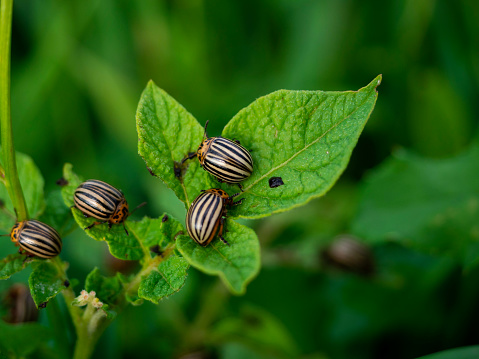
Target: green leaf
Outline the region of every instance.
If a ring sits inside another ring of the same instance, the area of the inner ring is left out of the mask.
[[[470,347],[465,347],[452,349],[443,351],[421,357],[417,359],[475,359],[479,357],[479,346],[468,346]]]
[[[46,303],[51,299],[55,297],[59,292],[65,288],[65,283],[66,279],[64,276],[65,268],[63,269],[59,268],[52,260],[40,260],[33,263],[32,266],[33,270],[29,278],[29,286],[32,297],[37,307],[42,303]]]
[[[88,275],[85,282],[85,288],[88,292],[92,291],[96,291],[96,297],[100,299],[101,302],[108,304],[114,304],[117,296],[123,288],[123,284],[118,276],[110,277],[101,276],[99,268],[95,268]]]
[[[210,175],[201,169],[197,160],[187,162],[188,167],[181,181],[175,177],[174,168],[176,162],[180,162],[189,152],[196,151],[203,138],[204,129],[189,112],[164,91],[150,81],[143,92],[138,106],[136,118],[139,140],[138,149],[139,153],[145,161],[150,173],[156,175],[170,188],[174,191],[177,197],[189,206],[202,189],[211,188],[215,182]]]
[[[37,323],[8,324],[0,320],[0,331],[3,335],[0,335],[0,346],[8,352],[13,353],[17,357],[25,357],[35,351],[39,347],[51,339],[52,335],[50,329]]]
[[[246,290],[246,285],[258,274],[260,267],[260,246],[255,232],[251,229],[235,222],[231,220],[227,220],[226,230],[228,229],[225,239],[229,242],[230,246],[228,246],[219,240],[213,240],[206,248],[199,245],[187,236],[180,236],[177,240],[177,248],[183,256],[191,265],[208,274],[219,275],[232,292],[236,294],[243,294]]]
[[[31,158],[24,154],[17,152],[16,155],[16,160],[19,177],[29,214],[30,218],[38,218],[45,208],[44,193],[44,180],[39,170]],[[0,229],[4,232],[9,232],[15,223],[16,217],[14,209],[5,186],[3,182],[0,182],[0,199],[4,204],[0,210]]]
[[[76,189],[83,181],[83,179],[73,172],[73,166],[69,163],[65,163],[63,169],[63,178],[66,182],[66,184],[62,186],[62,190],[61,191],[64,202],[66,206],[70,207],[74,205],[74,193]]]
[[[370,242],[379,242],[389,240],[395,240],[412,247],[433,253],[444,252],[448,254],[451,250],[456,254],[465,255],[467,245],[479,242],[479,229],[477,225],[479,216],[479,183],[476,179],[479,172],[479,148],[475,146],[460,155],[453,158],[440,160],[423,158],[405,151],[400,151],[370,174],[363,187],[357,216],[352,225],[355,234]],[[472,260],[466,258],[466,263]]]
[[[357,91],[337,92],[280,90],[260,98],[242,110],[228,123],[223,132],[223,137],[238,139],[244,147],[251,151],[254,163],[254,172],[244,183],[244,204],[232,210],[231,214],[236,217],[257,218],[284,211],[304,204],[312,199],[323,195],[332,187],[346,167],[359,136],[374,108],[377,98],[376,88],[382,80],[379,75],[367,86]],[[268,180],[272,177],[281,177],[285,184],[275,188],[270,188]]]
[[[167,259],[163,260],[156,268],[152,270],[148,276],[141,281],[138,293],[139,297],[150,301],[156,304],[162,299],[179,291],[183,286],[186,280],[187,275],[188,263],[184,258],[174,255],[170,255]]]
[[[14,253],[0,260],[0,280],[8,279],[14,274],[24,269],[31,263],[38,260],[34,258],[26,260],[26,256],[18,253]]]

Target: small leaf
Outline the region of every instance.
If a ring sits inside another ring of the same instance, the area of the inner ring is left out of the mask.
[[[228,123],[223,132],[223,137],[239,139],[244,147],[251,151],[254,162],[254,172],[243,184],[245,201],[243,205],[231,211],[231,216],[247,218],[257,218],[284,211],[304,204],[316,197],[324,195],[333,185],[345,169],[360,134],[374,108],[377,98],[376,87],[381,83],[381,76],[377,76],[368,86],[354,92],[293,91],[281,90],[260,98],[242,110]],[[268,180],[272,177],[281,177],[285,185],[275,188],[270,188]]]
[[[74,193],[76,189],[83,181],[83,179],[73,172],[73,166],[69,163],[65,163],[63,169],[63,179],[68,183],[62,187],[61,191],[63,199],[66,205],[66,206],[70,207],[74,205]]]
[[[183,286],[186,280],[187,275],[188,263],[184,258],[174,255],[170,255],[167,259],[162,261],[156,268],[152,270],[148,276],[141,281],[138,293],[139,297],[150,301],[156,304],[162,299],[179,291]]]
[[[150,81],[143,92],[138,106],[136,118],[139,141],[138,147],[139,153],[145,161],[149,171],[159,177],[167,186],[173,190],[178,198],[184,202],[188,207],[201,190],[213,187],[214,179],[200,167],[197,159],[187,162],[188,168],[181,181],[175,176],[175,162],[180,162],[189,152],[196,151],[202,141],[204,130],[194,117],[169,95]]]
[[[31,158],[24,154],[17,152],[16,155],[16,161],[18,173],[30,218],[38,218],[45,208],[44,193],[44,180],[41,173]],[[0,182],[0,200],[3,201],[4,206],[0,210],[0,230],[4,232],[9,232],[15,223],[16,217],[14,209],[5,186],[3,182]]]
[[[117,296],[123,288],[123,284],[118,276],[110,277],[101,276],[99,268],[95,268],[88,275],[85,282],[85,289],[87,292],[94,291],[96,292],[96,297],[100,299],[104,303],[110,304],[114,304]]]
[[[53,263],[49,260],[40,260],[33,263],[32,266],[33,270],[29,278],[30,291],[35,303],[37,307],[53,298],[61,291],[65,288],[64,270],[62,271]]]
[[[37,323],[8,324],[0,320],[0,345],[8,352],[14,353],[16,358],[25,357],[35,351],[39,347],[50,340],[52,336],[51,330],[49,328]]]
[[[228,219],[226,227],[229,231],[225,234],[225,239],[229,242],[230,246],[228,246],[216,238],[206,248],[199,245],[187,236],[180,236],[177,240],[177,247],[183,256],[191,265],[208,274],[219,275],[232,292],[236,294],[243,294],[246,290],[246,285],[258,274],[260,267],[260,249],[258,240],[254,230]]]
[[[11,254],[1,260],[0,261],[0,280],[8,279],[14,274],[24,269],[31,263],[37,260],[33,258],[29,259],[24,255],[17,253]]]
[[[475,359],[479,357],[479,346],[470,346],[466,347],[451,349],[447,350],[424,356],[417,359]]]

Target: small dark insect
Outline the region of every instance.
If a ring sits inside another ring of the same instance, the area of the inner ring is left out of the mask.
[[[89,226],[84,229],[87,230],[96,225],[108,223],[109,230],[113,224],[118,224],[122,223],[126,234],[129,235],[124,223],[128,217],[136,210],[146,204],[145,202],[136,207],[134,211],[129,212],[128,204],[123,194],[116,188],[104,182],[97,180],[87,180],[79,185],[75,191],[74,196],[74,206],[81,211],[86,218],[91,217],[102,220],[101,222],[94,222]]]
[[[57,185],[61,186],[65,186],[69,183],[68,182],[65,178],[61,177],[63,178],[58,179],[56,182]]]
[[[218,182],[224,182],[230,184],[237,184],[242,189],[239,183],[248,178],[253,173],[253,161],[251,155],[247,149],[240,145],[239,141],[235,140],[234,141],[221,137],[208,137],[206,130],[208,124],[208,120],[205,125],[204,139],[196,152],[189,153],[181,162],[182,164],[188,159],[198,157],[201,166],[208,172],[217,178]]]
[[[37,220],[24,220],[26,221],[17,222],[13,227],[10,234],[11,239],[15,244],[15,245],[20,247],[19,252],[26,254],[27,258],[36,256],[38,257],[47,259],[52,258],[60,254],[62,247],[62,241],[57,231],[51,227]]]
[[[278,187],[282,185],[284,185],[284,183],[281,177],[271,177],[269,180],[269,184],[270,188],[274,188]]]
[[[182,167],[181,169],[182,163],[185,161],[179,162],[174,161],[174,173],[176,178],[181,179],[182,173]]]
[[[70,285],[70,282],[67,280],[65,280],[63,284],[67,289]]]
[[[168,215],[165,214],[162,219],[162,221],[163,223],[167,221],[168,221],[169,218]]]
[[[39,304],[38,308],[43,308],[41,309],[45,308],[46,308],[46,307],[48,303],[49,302],[44,302],[40,304]]]
[[[327,248],[322,251],[321,256],[324,262],[329,265],[329,266],[367,276],[374,274],[374,260],[373,255],[369,247],[364,244],[354,237],[346,235],[342,235],[334,240]]]
[[[237,193],[231,196],[221,189],[209,189],[200,194],[193,202],[188,211],[186,219],[186,224],[189,235],[194,241],[202,246],[207,246],[217,234],[225,244],[230,245],[223,237],[224,224],[228,207],[241,204],[244,199],[234,202],[232,199],[242,193]]]

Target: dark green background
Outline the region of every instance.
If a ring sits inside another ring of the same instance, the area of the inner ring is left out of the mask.
[[[47,192],[55,190],[64,162],[70,162],[82,177],[102,179],[123,190],[132,207],[145,200],[149,203],[134,216],[158,216],[166,210],[181,220],[186,212],[180,203],[160,181],[149,174],[142,159],[137,154],[135,111],[141,92],[150,78],[175,98],[202,123],[210,119],[209,135],[216,135],[236,112],[261,96],[278,89],[307,90],[356,90],[383,73],[377,105],[353,154],[347,170],[330,193],[304,207],[265,219],[246,222],[256,230],[262,244],[262,270],[243,297],[231,297],[217,288],[216,280],[190,269],[185,289],[156,306],[149,303],[122,313],[100,341],[94,358],[173,357],[198,350],[204,355],[225,358],[411,358],[453,347],[478,344],[479,269],[472,265],[465,271],[461,260],[448,254],[448,244],[457,240],[454,222],[442,249],[433,253],[427,246],[408,246],[408,242],[379,240],[373,247],[377,273],[370,279],[325,268],[320,259],[320,250],[338,235],[350,232],[364,196],[359,195],[366,175],[401,147],[428,158],[454,157],[476,140],[479,109],[479,28],[477,24],[478,2],[473,0],[449,1],[369,1],[327,0],[202,1],[104,0],[90,1],[16,0],[14,5],[12,51],[12,112],[16,149],[32,156],[45,178]],[[83,282],[87,273],[96,265],[106,274],[115,270],[104,243],[95,242],[79,230],[65,238],[63,258],[71,263],[69,274]],[[288,332],[293,344],[286,351],[278,341],[267,341],[275,330]],[[207,318],[199,330],[192,324],[199,313]],[[477,216],[466,223],[466,232],[476,230],[468,224],[479,222]],[[0,248],[8,254],[16,251],[10,243]],[[26,280],[27,272],[13,277],[16,281]],[[47,314],[41,314],[41,322],[48,323]],[[194,332],[201,332],[201,340],[194,339]],[[234,324],[220,321],[238,319]]]

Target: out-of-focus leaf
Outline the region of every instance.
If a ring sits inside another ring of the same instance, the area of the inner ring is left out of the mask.
[[[243,309],[239,317],[233,317],[224,319],[217,324],[212,334],[212,339],[219,342],[230,341],[234,341],[246,343],[250,346],[265,350],[270,352],[274,351],[284,357],[294,358],[298,356],[298,349],[290,334],[282,323],[271,314],[259,308],[248,306]]]
[[[16,357],[25,357],[35,351],[40,346],[46,343],[52,336],[50,329],[37,323],[8,324],[0,320],[0,343],[1,345],[7,353],[3,353],[5,358],[8,352]]]
[[[40,171],[30,157],[24,154],[17,152],[16,155],[16,161],[18,173],[30,218],[38,218],[45,208],[44,193],[44,180]],[[0,211],[0,231],[9,232],[15,223],[16,217],[14,209],[5,186],[3,182],[0,182],[0,200],[3,201],[3,205]]]
[[[148,276],[141,281],[138,293],[139,297],[150,301],[157,304],[162,299],[179,291],[183,286],[186,280],[187,275],[188,263],[184,258],[174,255],[170,255],[167,259],[163,260],[157,267],[152,270]]]
[[[448,159],[426,159],[405,151],[400,151],[373,172],[366,181],[362,193],[358,214],[353,223],[353,233],[370,242],[379,242],[387,240],[397,240],[408,246],[432,253],[458,254],[467,257],[468,245],[479,241],[479,229],[477,225],[479,216],[479,183],[476,179],[479,169],[479,147],[473,146],[467,151],[458,156]],[[471,265],[474,260],[465,258],[467,265]]]
[[[66,286],[64,272],[50,260],[40,260],[33,263],[32,266],[33,270],[29,278],[29,286],[32,297],[37,307],[43,303],[47,303],[51,299],[63,290]]]
[[[458,348],[447,350],[432,354],[421,357],[417,359],[475,359],[479,358],[479,346],[472,346],[466,347]]]
[[[226,227],[229,231],[225,237],[231,246],[226,245],[218,239],[211,242],[207,247],[203,247],[197,244],[194,240],[187,236],[180,236],[177,240],[177,247],[183,256],[191,265],[208,274],[219,275],[232,292],[236,294],[243,294],[246,290],[246,285],[258,274],[260,267],[260,246],[255,232],[251,229],[235,222],[231,220],[227,220]]]
[[[46,208],[44,212],[40,217],[39,220],[47,224],[56,229],[62,238],[70,233],[74,229],[76,228],[75,222],[72,216],[70,209],[66,207],[62,197],[62,192],[58,189],[50,193],[49,193],[46,199]]]

